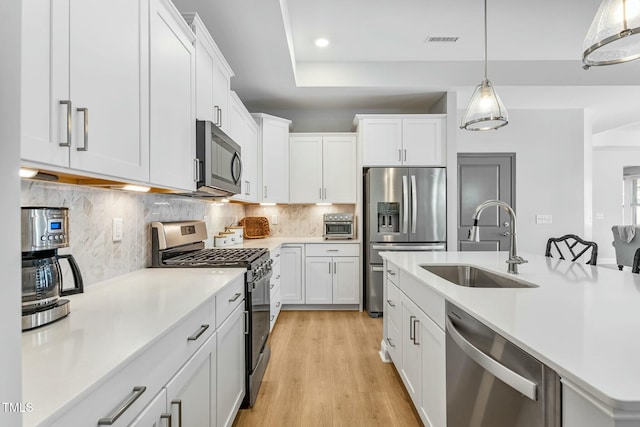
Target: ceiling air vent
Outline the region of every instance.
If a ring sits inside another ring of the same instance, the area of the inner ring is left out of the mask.
[[[457,41],[460,38],[456,36],[430,36],[425,39],[425,43],[428,42],[448,42],[452,43]]]

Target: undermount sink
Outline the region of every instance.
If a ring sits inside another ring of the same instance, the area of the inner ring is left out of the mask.
[[[482,288],[534,288],[539,286],[519,280],[494,273],[490,271],[467,265],[421,265],[422,268],[458,286]]]

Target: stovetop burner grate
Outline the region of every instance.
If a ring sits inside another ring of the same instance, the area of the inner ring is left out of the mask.
[[[177,264],[182,265],[194,263],[195,264],[205,264],[213,266],[230,265],[228,264],[248,265],[268,251],[264,248],[220,248],[216,249],[204,249],[184,254],[164,260],[166,264],[176,265]]]

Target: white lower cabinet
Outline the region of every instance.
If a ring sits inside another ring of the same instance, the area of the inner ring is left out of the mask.
[[[281,257],[281,249],[278,248],[270,252],[272,264],[272,276],[270,280],[270,331],[272,330],[278,317],[282,307],[281,290],[281,265],[280,261]]]
[[[446,427],[446,404],[445,331],[436,323],[443,314],[440,310],[440,306],[444,306],[444,300],[438,295],[428,295],[430,301],[425,305],[436,308],[428,314],[419,307],[413,297],[424,307],[422,299],[424,286],[407,275],[394,276],[394,283],[385,274],[384,337],[384,345],[396,368],[425,426],[434,427]],[[385,271],[398,271],[394,266],[385,262]]]
[[[234,311],[217,330],[217,347],[218,355],[217,359],[216,400],[217,404],[216,413],[216,423],[217,427],[231,426],[245,395],[245,327],[244,305],[240,305]],[[185,426],[198,425],[186,423]]]
[[[283,304],[305,304],[304,274],[304,267],[302,259],[304,251],[304,245],[283,245],[281,249],[281,275],[280,290],[281,300]]]
[[[305,263],[305,304],[359,304],[360,295],[359,291],[360,275],[359,244],[328,244],[307,244],[305,250],[306,254]]]

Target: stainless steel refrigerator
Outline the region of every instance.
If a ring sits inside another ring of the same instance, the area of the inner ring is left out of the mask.
[[[365,267],[364,282],[365,307],[371,317],[381,316],[383,309],[383,276],[382,259],[378,253],[385,251],[446,251],[446,173],[444,168],[399,168],[370,168],[365,171],[364,211],[365,221]]]

